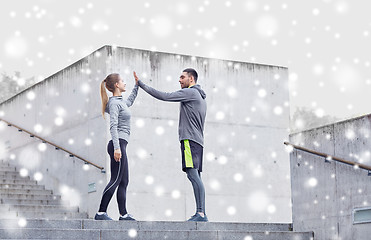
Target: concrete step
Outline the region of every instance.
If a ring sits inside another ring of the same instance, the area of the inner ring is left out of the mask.
[[[13,184],[30,185],[37,185],[37,182],[33,180],[23,178],[21,179],[0,179],[0,183],[3,184]]]
[[[52,229],[84,229],[84,228],[83,224],[85,220],[81,219],[57,220],[55,219],[47,219],[49,220],[41,219],[22,219],[24,220],[26,225],[24,227],[20,226],[19,221],[21,219],[0,219],[0,226],[4,226],[1,228],[31,228]],[[93,220],[87,220],[90,221],[95,221]]]
[[[87,219],[88,217],[87,213],[75,212],[37,212],[31,211],[23,212],[13,211],[9,211],[7,212],[2,212],[2,214],[0,214],[0,219],[17,219],[21,218],[32,219],[65,219],[63,220],[70,219]]]
[[[52,195],[52,191],[51,190],[47,190],[43,189],[42,190],[34,189],[0,189],[0,194],[8,194],[12,193],[13,194],[23,194],[40,195]]]
[[[10,166],[9,162],[7,161],[5,161],[1,160],[0,162],[0,166]]]
[[[29,184],[6,184],[0,183],[0,192],[2,188],[3,189],[26,189],[41,190],[45,190],[45,187],[43,185]]]
[[[15,175],[20,175],[19,172],[13,171],[0,171],[0,176],[4,176]]]
[[[48,195],[42,194],[44,195],[26,194],[28,195],[23,194],[7,193],[1,193],[0,191],[0,199],[12,199],[31,200],[60,200],[61,198],[61,196],[57,195]]]
[[[270,240],[313,240],[313,232],[290,232],[291,224],[268,224],[246,223],[216,223],[210,222],[206,223],[194,222],[159,222],[125,221],[97,221],[89,219],[69,220],[62,220],[24,219],[24,226],[20,226],[19,219],[0,219],[0,226],[3,226],[0,230],[0,239],[104,239],[139,239],[143,240],[156,239],[166,239],[187,240],[191,239],[214,240],[222,240],[226,239],[231,240],[237,239]]]
[[[24,177],[20,176],[21,175],[17,173],[13,174],[1,174],[0,172],[0,179],[18,180],[30,180],[30,177],[28,176]]]
[[[100,230],[76,230],[68,229],[64,230],[54,229],[31,229],[25,228],[23,229],[0,229],[0,238],[3,239],[72,239],[77,240],[75,239],[88,240],[100,240]]]
[[[222,230],[237,231],[270,231],[268,232],[277,231],[291,231],[291,224],[261,223],[235,223],[213,222],[209,222],[205,223],[201,222],[190,222],[184,221],[180,222],[164,221],[98,221],[90,219],[72,220],[51,220],[27,219],[27,227],[32,228],[58,228],[81,229],[115,229],[119,230],[126,229],[133,229],[146,231],[153,230],[203,230],[207,231],[224,229]],[[15,228],[19,225],[17,220],[0,220],[0,226],[3,224],[11,228]]]
[[[2,170],[0,167],[0,175],[15,174],[19,174],[19,172],[17,171],[15,171],[15,166],[13,170]],[[5,167],[8,168],[13,168],[11,167]]]
[[[3,171],[17,171],[17,168],[12,166],[6,166],[0,165],[0,172]]]
[[[21,205],[25,204],[38,205],[63,205],[67,206],[69,204],[67,201],[57,200],[37,200],[19,199],[1,199],[0,197],[0,204],[15,204],[15,205],[19,204]]]
[[[313,239],[313,233],[309,232],[305,233],[281,232],[251,232],[245,231],[241,232],[220,230],[212,231],[193,230],[189,231],[175,230],[167,231],[163,230],[151,231],[143,231],[141,230],[137,231],[133,229],[127,230],[91,230],[63,229],[65,230],[57,229],[37,229],[27,228],[21,229],[0,229],[0,236],[3,239],[87,239],[91,240],[95,239],[104,240],[113,240],[117,239],[122,240],[130,240],[134,239],[141,240],[175,239],[178,240],[228,240],[246,239],[261,240],[308,240]]]
[[[33,205],[29,204],[17,205],[1,204],[3,205],[0,205],[0,210],[3,211],[16,211],[20,212],[29,211],[41,212],[39,211],[46,212],[56,212],[54,213],[63,212],[78,212],[80,208],[76,207],[67,206],[59,205]]]

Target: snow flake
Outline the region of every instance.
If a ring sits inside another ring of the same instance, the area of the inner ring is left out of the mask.
[[[162,126],[157,126],[159,127],[156,127],[155,131],[157,135],[161,135],[160,136],[164,134],[165,130]]]
[[[179,199],[181,195],[181,194],[179,190],[173,190],[171,194],[172,198],[177,199]]]
[[[219,181],[217,179],[213,179],[209,181],[209,184],[210,188],[216,191],[220,190],[221,187]]]
[[[258,178],[263,176],[263,167],[262,169],[261,165],[258,165],[253,171],[253,175]]]
[[[36,172],[33,177],[34,177],[35,180],[39,182],[40,181],[43,179],[43,174],[39,172]]]
[[[236,98],[238,96],[238,92],[236,88],[234,87],[228,87],[227,92],[228,96],[231,98]]]
[[[167,217],[171,217],[173,213],[171,209],[167,209],[165,212],[165,214]]]
[[[20,36],[16,36],[9,39],[5,42],[5,51],[8,56],[12,58],[20,58],[24,56],[27,53],[28,49],[28,44],[26,40]]]
[[[246,10],[250,12],[254,12],[258,9],[258,5],[256,1],[254,0],[250,0],[246,2],[245,5]]]
[[[145,125],[145,121],[142,119],[137,119],[135,123],[138,128],[143,128]]]
[[[23,168],[21,168],[19,173],[21,177],[27,177],[28,175],[29,174],[27,169]]]
[[[215,120],[223,120],[225,117],[225,113],[221,111],[218,111],[216,114],[215,118],[217,119]]]
[[[90,146],[92,144],[92,140],[90,138],[86,138],[84,142],[86,146]]]
[[[356,137],[355,132],[354,133],[353,129],[347,129],[345,135],[347,139],[352,140]]]
[[[26,227],[27,223],[27,220],[24,218],[20,218],[18,221],[18,226],[21,227]]]
[[[276,106],[273,111],[275,113],[273,114],[280,115],[283,113],[283,108],[280,106]]]
[[[152,19],[151,22],[150,28],[154,36],[161,38],[167,37],[168,36],[172,33],[173,25],[172,19],[165,15],[159,15]]]
[[[164,187],[160,186],[157,186],[155,189],[155,195],[159,197],[163,196],[163,195],[165,191]]]
[[[337,3],[335,7],[336,12],[338,12],[340,14],[346,14],[349,10],[349,6],[347,2],[345,1],[341,1]]]
[[[230,215],[235,215],[237,211],[236,208],[237,207],[231,206],[230,205],[227,209],[227,213]]]
[[[277,33],[278,29],[278,23],[277,19],[270,15],[266,15],[259,17],[257,21],[255,26],[257,31],[260,36],[265,37],[271,37],[275,35]]]
[[[250,194],[248,200],[248,204],[251,210],[255,212],[262,212],[266,210],[269,202],[268,203],[268,198],[265,192],[261,191],[257,191]]]
[[[64,122],[63,118],[59,117],[55,118],[54,122],[56,126],[62,126]]]
[[[82,167],[84,171],[88,171],[90,168],[89,164],[83,164],[83,167]]]
[[[75,16],[71,17],[70,17],[69,21],[72,26],[76,28],[78,28],[82,26],[82,22],[80,18]]]
[[[151,176],[149,175],[145,177],[145,183],[148,185],[152,185],[154,183],[154,179],[153,176]]]
[[[307,181],[306,185],[310,187],[316,187],[318,183],[318,180],[316,178],[312,177],[313,178],[309,178]]]
[[[222,155],[218,158],[218,162],[220,165],[224,165],[228,162],[228,158],[226,156]]]
[[[268,92],[264,89],[259,89],[258,94],[258,96],[262,98],[266,97],[267,93]]]
[[[325,113],[323,109],[319,108],[315,110],[315,115],[319,118],[320,118],[324,117]]]
[[[139,157],[137,158],[144,159],[147,157],[147,151],[145,149],[141,148],[137,150],[136,155]]]
[[[37,145],[39,146],[38,147],[39,151],[43,152],[46,151],[47,147],[47,144],[45,143],[41,143]]]
[[[243,179],[243,175],[241,173],[237,173],[233,175],[235,176],[233,177],[236,182],[241,182]]]
[[[216,160],[215,159],[215,154],[210,152],[209,151],[206,155],[206,159],[211,162],[212,161]]]
[[[86,83],[82,83],[80,87],[82,93],[84,94],[88,94],[90,92],[91,88],[89,84],[85,82]],[[89,69],[89,74],[90,74],[90,70]],[[88,72],[86,72],[87,73],[88,75]]]
[[[269,214],[274,214],[276,211],[276,206],[272,204],[270,204],[269,206],[268,204],[267,211]]]
[[[188,4],[187,4],[184,2],[179,2],[176,6],[176,13],[181,16],[186,16],[189,12],[189,8]]]
[[[60,189],[61,196],[63,201],[64,200],[70,204],[72,206],[79,206],[80,202],[80,194],[77,190],[66,185],[61,185],[59,191]]]
[[[136,238],[138,233],[137,234],[137,230],[135,229],[129,229],[128,232],[128,236],[131,238]]]
[[[91,27],[92,31],[96,33],[101,34],[109,30],[109,26],[104,21],[100,20],[95,22],[94,22],[92,26]]]
[[[40,125],[42,124],[36,124],[33,129],[35,129],[33,130],[37,133],[40,133],[43,129],[44,128]]]

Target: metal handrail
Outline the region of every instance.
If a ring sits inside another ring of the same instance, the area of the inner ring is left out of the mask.
[[[292,144],[288,142],[284,142],[285,145],[289,145],[296,149],[303,151],[320,156],[325,157],[326,159],[326,161],[335,160],[335,161],[350,165],[352,165],[352,166],[366,170],[368,170],[370,175],[371,170],[371,166],[366,165],[359,163],[351,161],[345,160],[341,158],[329,155],[329,154],[319,152],[302,147]]]
[[[68,153],[70,157],[75,157],[83,161],[87,164],[89,164],[99,169],[103,172],[104,172],[104,167],[102,167],[87,160],[80,156],[69,151],[64,148],[57,145],[39,136],[34,134],[29,131],[11,123],[5,120],[0,118],[0,122],[1,121],[5,122],[8,126],[11,126],[16,128],[21,132],[25,132],[31,135],[29,136],[31,137],[35,137],[39,139],[44,143],[47,143],[55,147],[56,150],[62,150]]]

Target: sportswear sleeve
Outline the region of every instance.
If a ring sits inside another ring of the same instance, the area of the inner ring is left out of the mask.
[[[138,83],[141,88],[149,94],[155,98],[163,101],[176,102],[185,102],[194,100],[198,100],[196,99],[194,90],[187,88],[182,89],[171,93],[163,92],[157,90],[144,84],[140,79]]]
[[[139,86],[136,84],[128,98],[127,97],[126,104],[129,108],[130,107],[133,105],[135,99],[136,99],[138,91]]]
[[[111,104],[110,108],[109,106],[110,122],[110,131],[114,147],[114,150],[119,149],[120,149],[119,141],[118,136],[118,130],[117,132],[118,124],[118,117],[120,108],[119,104]]]

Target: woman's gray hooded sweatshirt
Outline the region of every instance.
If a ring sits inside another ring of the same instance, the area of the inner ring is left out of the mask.
[[[115,150],[120,148],[119,142],[119,138],[123,139],[129,142],[130,132],[130,124],[131,112],[129,108],[133,104],[138,92],[138,85],[135,85],[129,97],[125,101],[122,96],[114,96],[110,97],[105,110],[110,116],[110,131],[114,147]]]
[[[186,139],[191,140],[203,146],[204,140],[203,132],[206,114],[207,107],[205,97],[206,99],[206,94],[201,88],[198,84],[188,88],[184,88],[174,92],[168,93],[159,91],[153,88],[148,86],[139,80],[138,85],[145,91],[152,96],[160,100],[172,102],[180,102],[179,130],[179,142]]]

